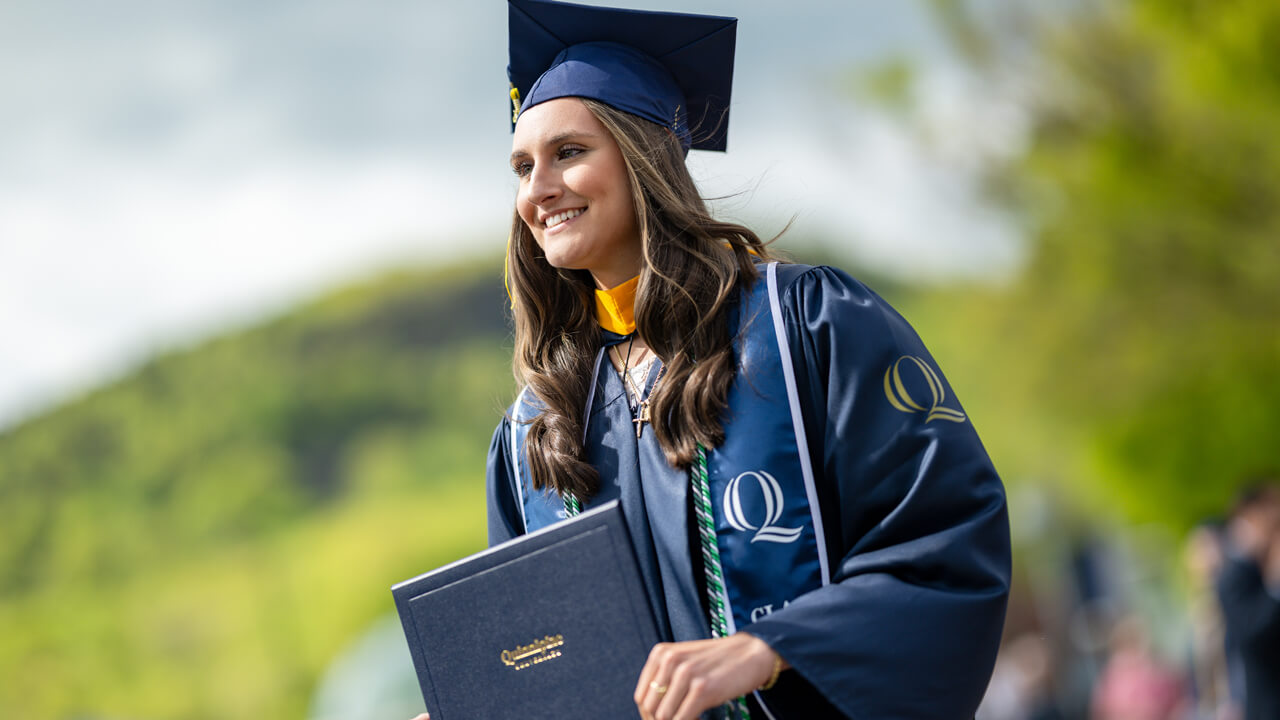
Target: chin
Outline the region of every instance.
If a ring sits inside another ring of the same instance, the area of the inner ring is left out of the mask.
[[[579,252],[568,243],[561,243],[558,239],[550,244],[542,246],[544,257],[550,265],[559,269],[574,270],[587,269],[589,262],[583,253]]]

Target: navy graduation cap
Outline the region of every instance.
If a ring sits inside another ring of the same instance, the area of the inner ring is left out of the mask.
[[[547,0],[509,0],[509,76],[513,109],[512,128],[521,111],[548,100],[569,96],[591,98],[673,130],[685,148],[725,151],[736,34],[737,18],[597,7]]]

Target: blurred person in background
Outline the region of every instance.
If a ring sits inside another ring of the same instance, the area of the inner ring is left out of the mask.
[[[1199,523],[1188,535],[1183,552],[1189,581],[1188,616],[1191,636],[1188,679],[1192,705],[1189,720],[1239,720],[1242,711],[1230,692],[1225,644],[1223,615],[1216,594],[1215,583],[1221,571],[1224,558],[1224,525],[1220,521]]]
[[[1226,525],[1222,566],[1217,579],[1217,590],[1225,625],[1225,646],[1234,695],[1242,696],[1245,720],[1275,720],[1280,717],[1280,487],[1274,475],[1268,475],[1264,481],[1254,483],[1239,496]]]
[[[1177,674],[1160,662],[1152,652],[1146,625],[1136,614],[1126,614],[1116,621],[1111,631],[1109,656],[1094,688],[1091,704],[1090,720],[1177,720],[1185,704],[1184,691]]]

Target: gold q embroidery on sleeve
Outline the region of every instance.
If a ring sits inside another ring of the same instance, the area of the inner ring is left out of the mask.
[[[938,419],[959,423],[966,421],[965,414],[956,409],[944,407],[943,403],[946,398],[946,390],[937,372],[919,357],[903,355],[886,370],[884,377],[884,388],[887,399],[894,408],[905,413],[927,413],[925,423]],[[909,392],[903,378],[903,361],[907,362],[906,371],[923,378],[928,387],[932,402],[927,407],[919,402]],[[916,374],[910,369],[915,368]]]

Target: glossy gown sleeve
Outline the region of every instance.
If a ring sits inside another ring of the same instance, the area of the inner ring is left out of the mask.
[[[951,419],[896,409],[885,381],[886,371],[902,357],[913,357],[938,368],[913,330],[885,301],[838,269],[779,266],[779,287],[831,563],[831,584],[806,594],[744,629],[764,640],[791,664],[800,677],[763,695],[772,705],[793,706],[810,685],[846,716],[860,720],[888,718],[972,718],[990,677],[1002,629],[1010,577],[1008,521],[1002,485],[969,420],[954,421],[960,407],[941,373],[937,375]]]

